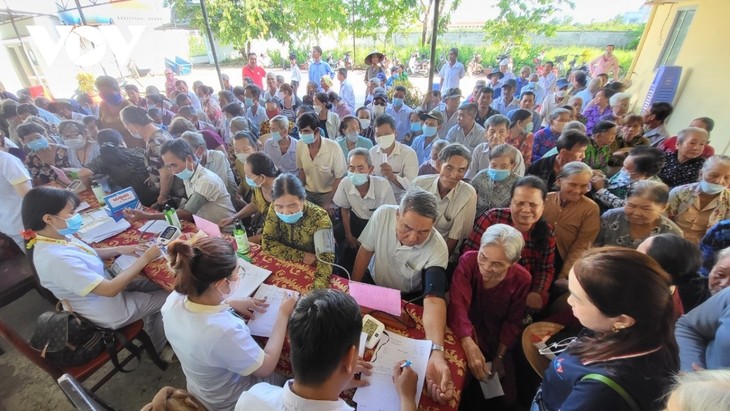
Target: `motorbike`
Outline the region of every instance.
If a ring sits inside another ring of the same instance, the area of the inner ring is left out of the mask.
[[[407,73],[410,75],[417,75],[428,76],[430,69],[430,60],[423,58],[419,59],[418,53],[413,53],[409,61],[407,68]]]
[[[337,61],[337,68],[344,68],[348,70],[352,70],[352,59],[350,56],[350,52],[346,52],[344,56]]]
[[[480,54],[475,54],[468,64],[467,70],[467,74],[474,76],[479,75],[484,73],[484,69],[482,57]]]

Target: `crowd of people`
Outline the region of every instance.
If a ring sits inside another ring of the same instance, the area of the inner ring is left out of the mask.
[[[715,154],[709,142],[715,121],[701,115],[674,135],[665,126],[675,107],[659,101],[643,112],[633,111],[631,89],[620,82],[612,46],[591,64],[590,72],[575,71],[560,79],[549,61],[537,72],[525,65],[516,76],[507,58],[467,95],[459,86],[465,72],[454,47],[439,72],[440,81],[418,107],[409,107],[400,67],[383,67],[384,54],[375,52],[365,57],[367,97],[357,103],[346,69],[331,69],[315,46],[303,95],[297,91],[304,78],[293,54],[290,80],[265,72],[252,52],[237,86],[224,74],[221,92],[198,81],[189,86],[168,69],[163,90],[150,85],[144,92],[104,75],[95,80],[100,102],[85,93],[74,99],[31,98],[27,91],[3,94],[1,121],[0,229],[28,251],[43,286],[60,299],[70,299],[76,312],[101,326],[118,328],[143,318],[158,351],[173,349],[184,370],[189,394],[209,409],[291,409],[304,405],[350,410],[339,398],[340,391],[367,383],[352,377],[370,370],[357,356],[361,319],[358,305],[345,294],[327,289],[332,274],[399,290],[403,298],[423,306],[425,338],[432,341],[424,393],[443,404],[456,396],[444,350],[447,325],[465,350],[469,374],[461,394],[461,410],[487,406],[510,409],[527,397],[536,410],[662,410],[676,373],[707,369],[695,377],[683,376],[667,407],[673,410],[692,410],[686,387],[728,378],[710,371],[729,367],[730,265],[730,156]],[[167,257],[178,278],[171,295],[137,276],[147,263],[161,256],[159,248],[136,246],[96,249],[72,236],[82,227],[76,194],[47,186],[70,177],[90,186],[101,183],[109,193],[131,186],[146,209],[123,212],[128,221],[164,219],[163,208],[171,206],[182,221],[202,217],[231,232],[235,220],[243,221],[251,241],[276,258],[309,265],[314,273],[313,291],[297,302],[289,298],[282,304],[272,336],[263,349],[253,340],[245,324],[229,307],[246,317],[266,308],[264,300],[229,301],[238,284],[236,254],[228,241],[214,238],[169,246]],[[568,342],[562,342],[539,388],[518,342],[525,326],[536,321],[555,322],[575,331]],[[415,372],[394,363],[394,380],[405,409],[415,409]],[[134,265],[113,278],[105,272],[102,258],[143,252]],[[287,382],[274,372],[286,334],[291,342],[294,379]],[[498,376],[506,394],[496,400],[484,400],[479,383]],[[323,250],[316,243],[318,235],[335,236],[336,248]]]

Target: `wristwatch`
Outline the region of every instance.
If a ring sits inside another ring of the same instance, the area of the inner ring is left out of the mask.
[[[443,353],[445,351],[444,346],[434,343],[432,343],[431,351],[439,351]]]

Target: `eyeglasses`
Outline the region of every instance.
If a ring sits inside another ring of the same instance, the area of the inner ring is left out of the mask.
[[[565,351],[578,337],[569,337],[558,342],[549,344],[545,347],[538,350],[540,354],[545,355],[557,355]]]

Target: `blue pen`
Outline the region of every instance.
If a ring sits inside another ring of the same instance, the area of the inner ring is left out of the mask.
[[[401,365],[401,368],[410,367],[412,365],[411,361],[407,360]]]

